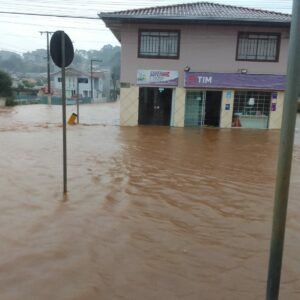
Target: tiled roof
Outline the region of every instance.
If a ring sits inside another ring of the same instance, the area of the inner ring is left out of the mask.
[[[89,77],[90,75],[86,73],[76,69],[72,67],[67,67],[66,70],[66,75],[69,76],[84,76]],[[52,72],[51,76],[55,76],[56,75],[61,74],[61,71],[58,71],[53,73]]]
[[[264,10],[242,7],[227,5],[205,2],[199,2],[195,3],[191,3],[175,5],[154,7],[120,11],[108,13],[103,13],[99,14],[100,18],[109,18],[144,19],[158,18],[161,19],[176,19],[201,20],[214,20],[249,21],[285,23],[289,23],[291,20],[291,15],[282,13]]]

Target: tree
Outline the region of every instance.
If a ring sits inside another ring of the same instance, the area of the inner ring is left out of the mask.
[[[11,106],[15,105],[14,98],[13,100],[12,85],[12,81],[10,77],[7,73],[0,70],[0,97],[5,97],[6,99],[6,104],[7,106]]]
[[[29,88],[29,89],[34,87],[35,85],[35,83],[31,82],[26,79],[24,79],[23,81],[22,79],[22,84],[23,84],[25,88]]]
[[[8,97],[12,96],[12,81],[9,75],[5,72],[0,70],[0,97]]]

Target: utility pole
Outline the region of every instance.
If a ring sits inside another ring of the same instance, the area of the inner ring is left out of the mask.
[[[92,75],[93,71],[93,62],[102,62],[102,60],[92,59],[91,60],[90,72],[91,74],[91,98],[93,101],[93,73]]]
[[[48,104],[51,104],[51,91],[50,68],[50,57],[49,40],[49,36],[54,32],[44,31],[40,31],[41,35],[46,34],[47,42],[47,72],[48,90]]]
[[[289,51],[286,92],[284,102],[284,106],[279,150],[277,168],[277,173],[274,204],[273,221],[268,274],[266,300],[277,300],[279,296],[280,282],[281,273],[285,231],[289,188],[292,159],[297,108],[297,99],[299,94],[300,80],[300,59],[299,55],[300,51],[300,0],[294,0],[293,5],[291,27],[290,32]]]

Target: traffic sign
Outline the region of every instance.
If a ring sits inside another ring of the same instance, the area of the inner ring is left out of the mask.
[[[53,61],[58,67],[62,68],[62,34],[64,34],[65,46],[65,66],[63,67],[67,67],[72,63],[74,56],[74,48],[71,40],[67,34],[63,31],[57,31],[52,35],[50,43],[50,51],[51,57]]]

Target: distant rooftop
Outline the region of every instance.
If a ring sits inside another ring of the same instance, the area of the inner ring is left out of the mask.
[[[188,3],[175,5],[161,6],[146,8],[100,13],[99,16],[112,31],[120,41],[120,25],[127,22],[134,23],[171,23],[175,24],[182,23],[190,23],[226,25],[245,25],[249,26],[253,25],[281,27],[290,27],[291,15],[272,11],[220,4],[207,2],[198,2],[194,3]]]

